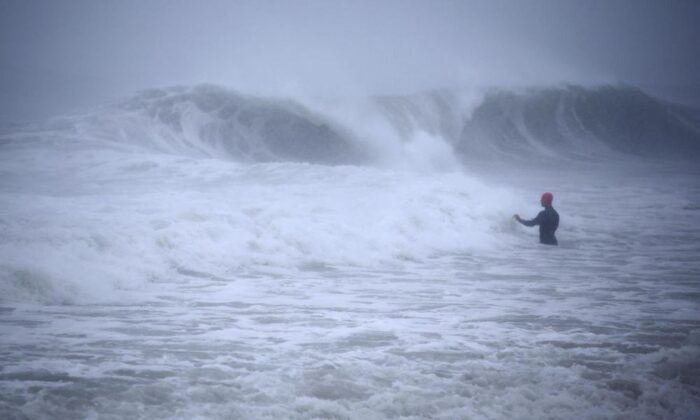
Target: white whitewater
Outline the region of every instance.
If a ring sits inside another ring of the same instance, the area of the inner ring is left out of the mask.
[[[569,88],[475,95],[446,92],[330,103],[252,98],[212,86],[153,91],[93,113],[3,132],[0,149],[0,418],[299,418],[693,418],[700,409],[700,243],[697,125],[693,111],[662,103],[629,88]],[[552,189],[562,220],[557,249],[537,244],[537,232],[512,223],[511,215],[535,216],[540,192]],[[603,119],[597,109],[608,105],[607,117],[620,105],[645,113],[646,138],[638,134],[638,120]],[[627,139],[640,138],[637,149]]]

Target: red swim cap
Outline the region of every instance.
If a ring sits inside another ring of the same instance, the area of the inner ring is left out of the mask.
[[[541,201],[542,205],[547,206],[551,206],[553,201],[553,194],[550,192],[544,192],[541,197]]]

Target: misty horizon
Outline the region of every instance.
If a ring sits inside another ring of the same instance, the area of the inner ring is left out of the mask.
[[[623,84],[636,86],[660,96],[696,105],[700,84],[698,51],[700,4],[681,1],[662,3],[627,1],[610,2],[406,1],[360,2],[211,1],[192,3],[183,1],[127,2],[76,1],[64,2],[32,0],[24,2],[4,1],[0,4],[0,88],[3,98],[0,110],[0,121],[39,118],[77,108],[95,106],[148,89],[180,85],[215,84],[252,94],[268,96],[362,96],[376,94],[407,94],[439,88],[514,87],[566,84],[582,85]]]
[[[411,0],[347,1],[295,0],[123,0],[0,0],[0,418],[5,419],[402,419],[691,419],[700,409],[700,1]]]

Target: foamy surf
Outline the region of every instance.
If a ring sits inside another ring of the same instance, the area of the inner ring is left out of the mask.
[[[632,151],[617,147],[612,138],[634,124],[603,130],[608,120],[571,125],[573,113],[580,119],[586,107],[560,105],[583,95],[593,99],[612,94],[565,88],[548,93],[463,98],[455,93],[326,105],[250,98],[216,87],[155,91],[93,113],[4,133],[0,145],[0,358],[0,416],[10,418],[510,418],[605,418],[610,417],[691,418],[700,406],[698,395],[700,232],[692,207],[700,193],[697,163],[661,153],[664,141]],[[536,215],[541,190],[553,190],[562,221],[558,248],[538,246],[536,232],[513,223],[511,214]],[[294,134],[294,148],[286,149],[281,132]],[[600,161],[598,150],[617,150]],[[624,89],[611,96],[637,98]],[[531,120],[531,106],[541,112]]]

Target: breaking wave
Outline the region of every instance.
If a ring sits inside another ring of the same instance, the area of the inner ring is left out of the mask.
[[[278,270],[285,273],[313,268],[399,266],[408,261],[461,252],[487,252],[513,240],[509,218],[526,199],[510,188],[494,188],[461,168],[476,161],[505,163],[549,159],[594,159],[598,156],[698,157],[698,120],[695,111],[659,101],[636,89],[607,87],[595,89],[569,87],[521,91],[470,92],[437,91],[405,96],[388,96],[336,101],[263,99],[212,86],[149,90],[135,97],[85,115],[65,117],[43,125],[15,129],[0,136],[0,294],[14,300],[67,301],[81,300],[77,295],[112,296],[115,290],[135,290],[147,284],[203,273],[211,278],[258,270]]]
[[[261,162],[282,161],[338,164],[343,163],[358,163],[362,158],[361,151],[338,129],[320,115],[311,112],[300,104],[289,100],[272,100],[242,95],[232,91],[212,86],[199,86],[192,88],[176,88],[146,91],[133,98],[80,119],[75,126],[82,136],[141,146],[159,151],[196,157],[211,157],[236,160],[244,162]]]
[[[466,156],[486,150],[501,154],[511,151],[515,154],[530,156],[536,153],[548,156],[594,157],[617,152],[628,155],[651,157],[700,157],[700,120],[697,111],[658,100],[635,88],[607,86],[593,89],[578,87],[553,88],[516,93],[512,92],[494,92],[488,95],[466,122],[457,143],[457,149],[461,155]]]
[[[406,163],[436,168],[483,159],[582,159],[606,156],[635,156],[661,158],[687,157],[694,159],[700,156],[700,113],[696,110],[658,100],[635,88],[609,86],[590,88],[572,86],[516,91],[494,90],[479,93],[443,90],[403,96],[381,96],[352,101],[321,101],[259,98],[214,86],[195,86],[145,91],[133,98],[70,122],[79,137],[193,157],[212,157],[243,162],[302,162],[326,164],[347,164]]]

